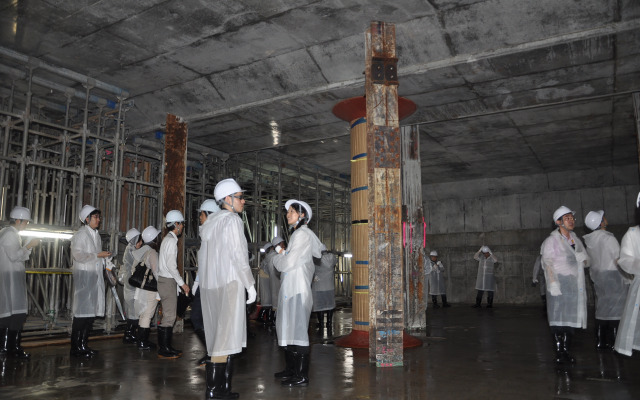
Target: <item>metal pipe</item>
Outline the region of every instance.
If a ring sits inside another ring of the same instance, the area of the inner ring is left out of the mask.
[[[32,88],[33,68],[29,67],[29,73],[27,99],[23,119],[24,125],[22,149],[21,156],[19,178],[17,198],[16,205],[22,205],[23,199],[24,183],[26,168],[25,160],[26,162],[28,140],[29,124],[31,108]]]

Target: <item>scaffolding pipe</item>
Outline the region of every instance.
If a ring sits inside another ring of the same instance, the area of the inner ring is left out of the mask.
[[[23,200],[24,182],[26,167],[25,160],[26,162],[28,140],[29,124],[31,106],[32,88],[33,69],[29,67],[28,91],[23,120],[24,124],[24,129],[19,176],[19,182],[16,205],[22,205]]]

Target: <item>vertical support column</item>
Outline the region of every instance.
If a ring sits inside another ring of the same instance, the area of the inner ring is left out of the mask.
[[[421,171],[419,136],[419,129],[416,125],[401,128],[402,166],[402,203],[403,240],[405,267],[404,271],[406,296],[405,305],[405,326],[409,328],[418,328],[426,326],[426,310],[428,302],[427,285],[423,263],[425,256],[425,242],[426,226],[424,218],[422,200]]]
[[[368,238],[369,260],[369,361],[375,362],[377,367],[403,366],[403,337],[404,319],[403,300],[404,296],[403,283],[402,214],[401,155],[398,108],[395,25],[374,21],[366,33],[366,53],[365,82],[367,110],[367,156],[368,194],[368,217],[369,223]]]
[[[163,193],[163,211],[162,215],[166,215],[167,212],[174,209],[179,210],[184,213],[186,200],[186,172],[187,150],[187,124],[181,121],[181,118],[168,113],[167,117],[164,156]],[[178,246],[178,269],[181,275],[183,274],[184,262],[184,248],[183,241],[179,241]]]
[[[632,94],[633,98],[633,102],[635,119],[636,124],[637,144],[638,150],[639,170],[640,168],[640,92],[636,92]]]

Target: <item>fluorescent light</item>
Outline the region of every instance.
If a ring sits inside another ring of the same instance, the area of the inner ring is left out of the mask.
[[[265,249],[261,248],[260,251],[260,253],[265,253]]]
[[[350,253],[344,253],[343,257],[346,258],[351,258],[354,256]]]
[[[72,238],[73,234],[69,233],[58,232],[42,231],[31,231],[23,230],[18,233],[22,236],[41,238],[56,239],[63,239],[67,240]]]
[[[278,236],[278,227],[276,226],[274,226],[274,238]]]

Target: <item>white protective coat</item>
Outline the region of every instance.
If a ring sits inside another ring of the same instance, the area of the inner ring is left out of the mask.
[[[132,258],[133,266],[137,265],[143,261],[148,268],[150,268],[157,282],[159,260],[157,251],[153,249],[148,245],[144,245],[137,249],[133,248],[130,254]],[[157,306],[157,303],[153,303],[152,300],[160,301],[160,298],[157,291],[150,291],[134,287],[134,311],[135,319],[139,318],[146,310],[151,303]]]
[[[251,288],[255,283],[249,264],[247,243],[242,220],[238,215],[227,210],[223,210],[208,216],[207,220],[200,226],[201,246],[199,252],[200,265],[198,270],[201,294],[203,316],[208,354],[213,357],[239,353],[246,344],[245,289]]]
[[[82,318],[87,317],[91,317],[104,316],[105,306],[105,286],[103,277],[104,259],[96,257],[102,250],[102,242],[99,234],[87,225],[80,228],[73,236],[71,240],[71,253],[73,261],[73,267],[74,298],[72,310],[73,316]]]
[[[315,268],[313,257],[320,258],[323,245],[317,237],[305,224],[296,230],[291,236],[289,244],[285,253],[277,254],[273,259],[273,263],[276,269],[281,272],[281,285],[278,300],[278,316],[276,320],[276,328],[279,346],[285,346],[290,345],[309,346],[308,327],[313,300],[311,292],[311,283]]]
[[[32,250],[22,247],[22,242],[17,230],[12,226],[4,228],[0,232],[0,318],[4,318],[16,314],[26,314],[28,310],[28,305],[26,283],[25,263],[29,258]]]
[[[589,257],[580,239],[572,231],[570,235],[575,244],[575,251],[567,240],[560,234],[559,230],[554,230],[541,246],[542,266],[545,273],[547,292],[547,313],[549,326],[565,326],[577,328],[587,328],[587,310],[584,269],[589,266]]]
[[[259,289],[260,303],[262,307],[271,307],[273,302],[271,291],[271,285],[268,265],[275,252],[271,251],[266,253],[261,261],[260,265],[259,278]]]
[[[269,253],[268,258],[266,261],[266,270],[269,275],[270,290],[273,310],[277,310],[279,294],[281,285],[281,279],[280,272],[276,270],[273,261],[277,253],[273,252]]]
[[[617,352],[630,356],[632,355],[632,350],[640,350],[640,311],[639,307],[640,303],[640,226],[634,226],[629,229],[622,239],[621,246],[620,256],[618,260],[618,264],[622,270],[634,276],[630,286],[627,297],[622,318],[621,319],[614,347]]]
[[[430,258],[428,262],[429,262],[431,266],[431,271],[429,275],[429,295],[446,295],[446,289],[444,277],[444,266],[440,260],[433,262]]]
[[[315,275],[312,282],[313,312],[333,310],[335,307],[335,292],[334,269],[337,262],[337,257],[332,253],[323,253],[319,263],[315,265]]]
[[[485,257],[483,252],[482,254],[480,250],[474,254],[474,259],[479,262],[476,283],[476,289],[484,291],[495,291],[495,278],[494,273],[495,265],[498,261],[496,257],[491,253],[489,257]]]
[[[620,247],[614,235],[610,232],[603,230],[596,230],[589,234],[584,236],[586,247],[591,260],[590,277],[594,284],[596,297],[595,318],[601,320],[619,320],[622,315],[628,290],[628,284],[625,284],[625,280],[615,261],[619,257]]]
[[[138,264],[131,253],[136,250],[135,245],[128,244],[125,249],[123,254],[122,263],[123,284],[124,310],[126,318],[131,319],[137,319],[137,315],[135,311],[135,302],[134,297],[136,288],[130,285],[128,281],[133,272],[133,268]]]

